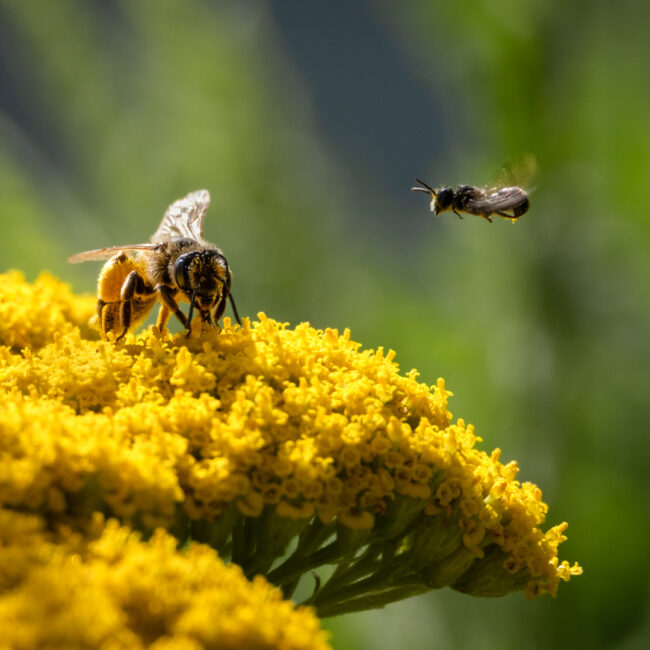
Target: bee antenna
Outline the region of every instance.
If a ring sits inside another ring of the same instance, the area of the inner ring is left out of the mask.
[[[242,324],[236,307],[235,302],[233,298],[232,293],[229,293],[229,298],[237,323],[241,326]]]
[[[432,196],[436,197],[438,192],[422,180],[416,178],[415,181],[424,187],[412,187],[410,191],[418,191],[430,193]]]

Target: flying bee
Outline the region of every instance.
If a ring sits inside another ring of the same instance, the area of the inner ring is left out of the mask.
[[[434,189],[419,179],[415,180],[423,187],[411,187],[412,191],[428,192],[431,196],[431,210],[436,215],[451,210],[462,219],[460,212],[464,212],[481,217],[492,223],[492,214],[515,220],[529,210],[529,200],[528,193],[520,187],[505,187],[492,191],[468,185],[461,185],[455,188],[447,186],[438,189]]]
[[[203,323],[215,326],[223,314],[229,299],[237,322],[241,323],[231,291],[232,275],[225,257],[217,247],[203,239],[203,222],[211,199],[208,190],[198,190],[171,204],[168,208],[150,243],[108,247],[80,253],[69,258],[70,263],[108,259],[99,275],[97,312],[99,328],[103,338],[108,339],[110,333],[119,341],[132,328],[142,323],[159,298],[161,303],[157,321],[158,330],[163,331],[172,312],[190,334],[193,310],[197,309]],[[188,316],[180,309],[177,300],[184,300],[190,303]]]
[[[513,221],[527,212],[530,206],[528,192],[520,187],[524,180],[529,182],[536,175],[537,165],[535,158],[532,154],[525,154],[501,169],[495,182],[488,187],[477,187],[469,185],[462,185],[455,187],[445,186],[438,189],[433,188],[419,179],[415,180],[421,187],[411,187],[412,191],[425,192],[431,196],[430,210],[436,215],[446,211],[452,211],[462,220],[461,212],[479,216],[492,223],[491,216],[495,214]]]

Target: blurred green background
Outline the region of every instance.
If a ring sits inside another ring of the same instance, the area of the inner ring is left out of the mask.
[[[522,478],[539,484],[550,507],[548,524],[571,523],[560,556],[584,565],[585,575],[559,587],[559,598],[527,602],[521,594],[484,601],[445,590],[376,611],[326,620],[336,649],[650,648],[649,370],[650,366],[650,90],[649,5],[639,2],[577,1],[335,2],[116,0],[0,1],[0,269],[21,268],[30,279],[47,268],[81,291],[93,291],[99,264],[67,265],[69,254],[101,246],[148,241],[168,203],[204,186],[213,194],[205,235],[223,249],[235,273],[234,292],[241,313],[253,316],[261,309],[279,320],[345,328],[366,347],[394,348],[403,371],[416,366],[427,383],[446,377],[453,414],[476,424],[486,450],[501,447],[504,460],[518,459]],[[541,170],[530,211],[515,224],[429,214],[427,197],[408,191],[416,175],[433,184],[482,183],[506,160],[534,151]]]

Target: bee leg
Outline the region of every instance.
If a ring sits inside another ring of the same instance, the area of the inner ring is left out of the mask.
[[[169,307],[163,303],[160,308],[158,315],[157,321],[156,325],[161,334],[165,329],[167,323],[171,313]]]
[[[121,301],[119,314],[120,316],[120,323],[123,329],[122,333],[115,340],[118,341],[124,337],[131,326],[133,309],[132,302],[136,291],[140,293],[147,293],[147,288],[141,276],[135,271],[131,271],[126,278],[121,288],[120,297]]]
[[[458,216],[458,218],[462,220],[463,218],[461,214],[456,210],[454,208],[453,212]]]
[[[226,304],[226,296],[222,294],[222,295],[214,310],[214,324],[218,325],[219,321],[224,313]]]
[[[104,340],[108,340],[107,334],[112,328],[112,323],[107,323],[109,310],[107,308],[108,303],[100,298],[97,302],[97,311],[98,325],[100,332],[101,336]]]
[[[190,304],[189,311],[187,316],[186,335],[185,333],[186,338],[189,338],[192,332],[192,323],[193,313],[195,306],[196,290],[194,289],[190,296]],[[202,321],[204,319],[203,312],[201,314]]]
[[[106,302],[100,298],[97,301],[97,315],[99,323],[101,324],[102,320],[102,313],[103,309],[106,304]]]
[[[513,212],[513,215],[510,215],[502,211],[497,211],[496,214],[505,218],[512,219],[516,218]]]
[[[230,303],[237,322],[240,326],[242,325],[241,320],[238,313],[234,299],[231,293],[230,293],[228,297],[229,297]],[[225,299],[224,302],[225,304]]]
[[[100,298],[97,301],[97,307],[96,305],[97,313],[98,325],[102,338],[106,338],[106,331],[103,318],[103,312],[106,302]]]
[[[241,326],[242,324],[231,292],[232,280],[232,273],[229,269],[224,296],[222,297],[222,301],[223,305],[218,305],[217,308],[221,307],[221,311],[219,312],[219,316],[215,316],[215,320],[218,321],[222,314],[225,309],[225,304],[226,300],[225,295],[226,293],[231,303],[231,306],[237,322]]]
[[[187,329],[188,325],[188,319],[179,307],[175,299],[175,293],[167,285],[159,284],[154,288],[159,294],[163,303],[170,311],[174,313],[183,326]],[[160,322],[160,315],[159,320]]]
[[[492,218],[488,215],[484,214],[485,215],[480,215],[484,218],[489,222],[491,223],[493,222]],[[497,214],[500,214],[498,211]]]

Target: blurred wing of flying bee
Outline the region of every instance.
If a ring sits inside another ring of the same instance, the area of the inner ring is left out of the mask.
[[[483,188],[486,192],[494,192],[506,187],[518,187],[524,190],[529,194],[535,190],[537,181],[539,177],[539,168],[536,157],[531,152],[517,156],[497,170],[493,175],[489,177],[488,182]]]

